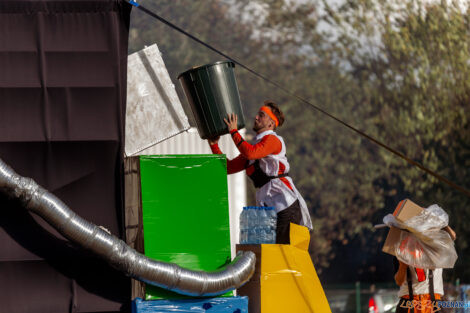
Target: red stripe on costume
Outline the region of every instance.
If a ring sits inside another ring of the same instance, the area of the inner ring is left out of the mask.
[[[417,272],[418,281],[421,282],[425,281],[426,279],[426,274],[424,270],[419,268],[415,268],[416,274]]]
[[[294,190],[293,189],[291,185],[286,177],[281,177],[280,179],[290,190]],[[284,174],[285,172],[285,165],[281,162],[279,162],[279,168],[278,175]]]

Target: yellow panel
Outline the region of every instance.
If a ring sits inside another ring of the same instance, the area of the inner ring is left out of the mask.
[[[290,223],[290,238],[291,246],[293,246],[307,251],[309,246],[310,238],[309,231],[307,227],[298,225],[293,223]]]
[[[305,239],[305,230],[295,227],[291,229],[291,242],[298,246],[288,245],[261,245],[262,252],[261,267],[261,313],[283,313],[287,312],[292,313],[331,313],[329,305],[307,249],[308,247],[309,238]],[[309,237],[307,229],[307,236]]]

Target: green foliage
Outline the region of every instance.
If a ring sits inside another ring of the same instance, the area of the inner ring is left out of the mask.
[[[416,0],[393,2],[366,0],[346,1],[340,7],[330,7],[326,1],[318,3],[277,0],[203,1],[182,0],[174,1],[143,1],[145,6],[304,98],[458,184],[469,189],[470,147],[469,109],[470,83],[469,16],[453,4],[429,4]],[[353,241],[358,243],[359,254],[347,257],[358,260],[359,272],[376,271],[375,264],[368,264],[367,255],[379,254],[385,233],[373,234],[371,226],[392,210],[399,200],[407,196],[424,207],[437,202],[450,214],[450,220],[459,235],[456,244],[460,258],[453,276],[470,281],[470,269],[464,265],[470,260],[468,220],[470,199],[315,110],[237,67],[237,78],[247,121],[251,119],[264,99],[272,99],[279,103],[287,118],[284,126],[278,131],[286,140],[291,168],[290,174],[311,208],[315,229],[310,248],[319,272],[327,268],[333,259],[345,258],[343,247]],[[193,66],[218,61],[221,57],[165,26],[135,10],[132,16],[130,50],[135,51],[156,42],[159,46],[171,76],[176,81],[177,74]]]
[[[470,105],[470,60],[469,39],[470,31],[468,13],[462,11],[456,4],[424,4],[418,1],[404,1],[401,7],[393,9],[390,4],[379,2],[370,5],[370,1],[356,1],[355,6],[344,7],[341,14],[330,11],[330,18],[338,28],[342,29],[341,37],[349,40],[341,40],[334,48],[345,52],[364,45],[360,36],[352,37],[346,29],[353,27],[362,35],[364,30],[353,25],[364,23],[359,12],[376,12],[375,18],[368,21],[373,24],[380,39],[374,54],[359,59],[355,53],[348,58],[359,83],[368,86],[371,102],[370,114],[373,119],[373,125],[368,131],[406,155],[468,190],[470,129],[468,120]],[[468,214],[469,198],[436,179],[409,165],[384,150],[379,150],[379,156],[386,164],[386,170],[381,174],[391,186],[403,186],[404,191],[423,207],[436,202],[449,212],[451,225],[455,227],[460,236],[456,243],[460,258],[453,276],[462,275],[468,279],[470,272],[465,264],[469,260],[468,237],[468,223],[465,218]],[[344,18],[346,11],[349,19]]]

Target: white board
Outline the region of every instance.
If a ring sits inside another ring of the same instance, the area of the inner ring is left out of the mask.
[[[128,56],[127,85],[127,100],[125,134],[125,154],[129,156],[141,154],[139,152],[180,133],[190,128],[189,122],[178,97],[174,85],[171,80],[160,53],[156,44]]]

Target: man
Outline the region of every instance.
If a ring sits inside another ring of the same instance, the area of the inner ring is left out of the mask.
[[[442,274],[443,268],[427,269],[423,269],[410,266],[394,258],[395,267],[399,266],[394,277],[397,284],[400,288],[398,295],[400,299],[395,312],[398,313],[433,313],[441,310],[439,302],[443,299],[444,292]],[[454,242],[457,235],[449,225],[442,229],[447,232]]]
[[[310,215],[304,200],[294,185],[292,180],[288,175],[290,167],[286,157],[286,147],[283,139],[274,132],[276,128],[281,126],[285,120],[284,115],[276,104],[271,101],[265,101],[255,117],[253,129],[257,134],[253,145],[245,141],[236,128],[238,118],[234,113],[223,119],[227,125],[233,140],[240,152],[239,156],[232,160],[227,160],[228,175],[245,170],[257,189],[256,196],[257,206],[271,206],[276,209],[277,215],[276,243],[285,244],[290,243],[290,223],[302,225],[312,229]],[[213,154],[223,154],[218,145],[219,138],[208,139]]]
[[[399,295],[400,300],[396,308],[396,313],[432,313],[440,310],[439,301],[441,301],[444,293],[443,287],[442,268],[430,269],[422,269],[410,266],[400,261],[399,262],[399,267],[394,277],[397,284],[400,286]]]

